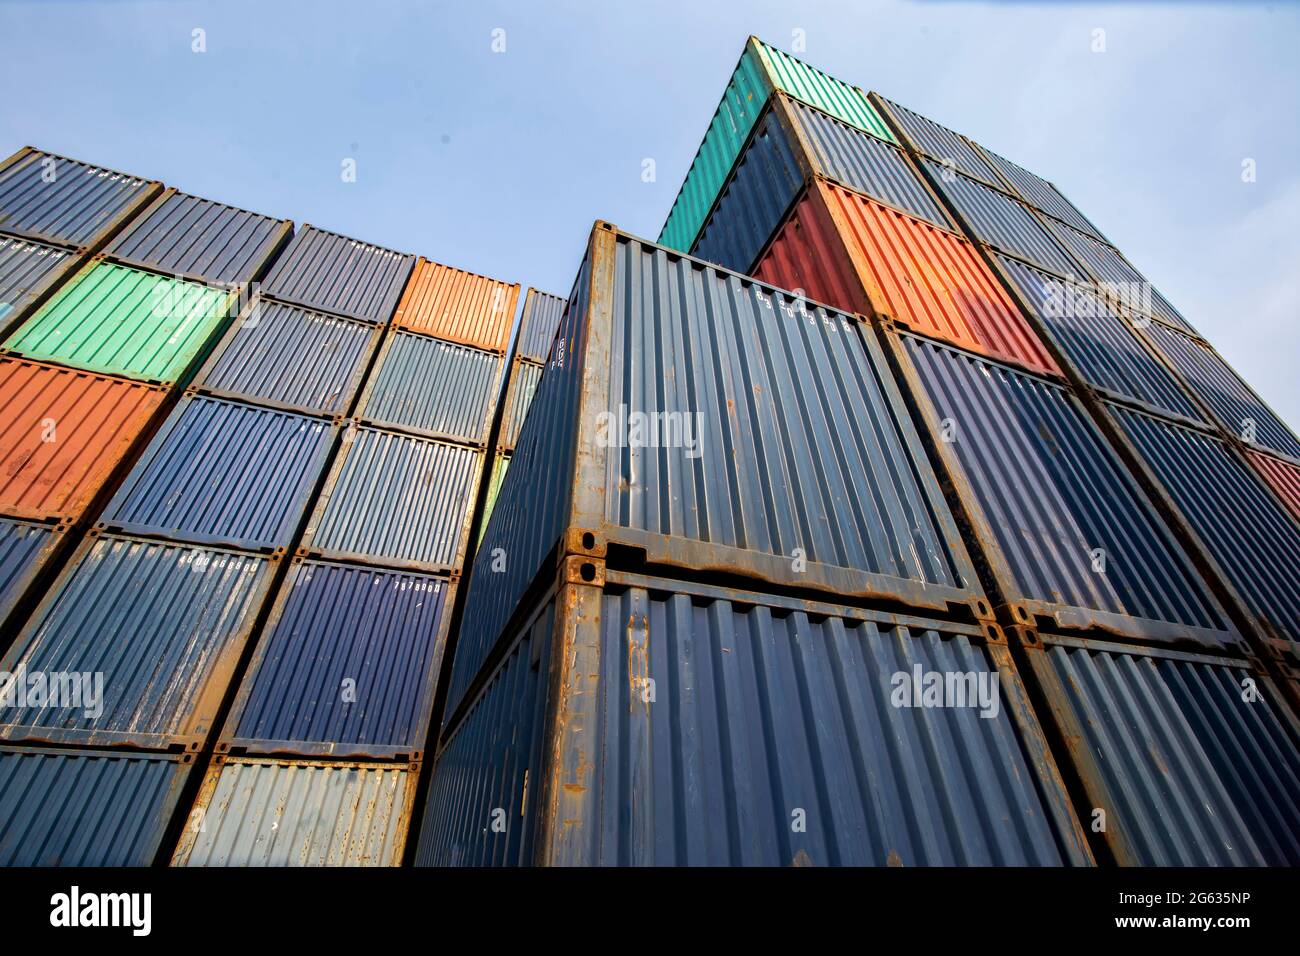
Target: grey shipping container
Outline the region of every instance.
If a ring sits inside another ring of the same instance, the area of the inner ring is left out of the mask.
[[[421,759],[456,586],[445,578],[410,572],[296,558],[268,620],[217,747],[217,751]]]
[[[739,575],[773,584],[972,615],[983,600],[975,573],[875,339],[848,316],[597,224],[560,334],[534,400],[479,551],[487,563],[498,548],[509,557],[504,572],[473,574],[453,668],[451,702],[460,700],[507,624],[507,619],[555,549],[603,557],[612,548],[627,559],[697,574]]]
[[[1294,649],[1300,644],[1300,579],[1295,572],[1300,551],[1300,525],[1263,483],[1257,473],[1216,438],[1133,410],[1110,406],[1109,410],[1138,451],[1145,466],[1170,497],[1225,577],[1243,598],[1253,616],[1255,626],[1267,636]]]
[[[104,249],[107,255],[122,262],[215,285],[246,283],[260,276],[270,261],[292,234],[292,222],[258,214],[170,189],[137,217]]]
[[[262,285],[262,293],[278,300],[373,322],[387,322],[392,315],[415,263],[415,257],[305,225],[279,256]]]
[[[1091,235],[1100,240],[1105,241],[1098,229],[1051,183],[986,148],[976,147],[991,167],[995,169],[1005,182],[1005,187],[1020,198],[1040,211]]]
[[[289,305],[257,297],[221,339],[191,385],[203,392],[306,413],[335,416],[345,414],[351,407],[384,331],[382,326]]]
[[[124,755],[75,750],[48,750],[0,745],[0,866],[122,867],[147,866],[154,862],[185,781],[192,769],[193,755],[136,754]]]
[[[312,491],[326,463],[338,429],[331,421],[204,395],[186,395],[172,412],[101,515],[100,528],[188,541],[267,551],[286,548],[296,531]]]
[[[6,624],[10,614],[32,585],[36,577],[62,540],[64,529],[63,525],[45,524],[0,517],[0,628]],[[7,637],[0,637],[0,653],[7,644]],[[0,629],[1,634],[8,635],[9,631]]]
[[[214,759],[172,860],[172,866],[396,866],[401,860],[409,824],[418,765],[275,760],[266,758],[218,756]]]
[[[5,335],[32,311],[64,279],[71,273],[79,260],[74,254],[65,249],[30,240],[0,235],[0,335]]]
[[[529,288],[526,294],[521,317],[516,349],[518,355],[539,363],[545,364],[567,303],[564,298]]]
[[[919,114],[889,100],[874,92],[869,95],[870,101],[895,129],[902,133],[899,141],[907,143],[915,152],[921,153],[961,173],[995,186],[1001,186],[1000,178],[975,146],[957,133]]]
[[[1109,856],[1123,866],[1296,866],[1300,859],[1300,729],[1270,681],[1243,661],[1043,635],[1040,646],[1026,650],[1029,669],[1047,704],[1038,710],[1045,721],[1055,722],[1069,746],[1071,770],[1080,781],[1084,804],[1105,829],[1091,828]]]
[[[381,349],[375,370],[370,376],[355,414],[360,419],[418,434],[477,444],[486,443],[500,385],[503,358],[498,354],[420,334],[394,329]]]
[[[48,696],[10,700],[0,712],[0,737],[8,740],[165,749],[198,749],[208,736],[270,582],[273,562],[261,556],[203,547],[91,533],[53,585],[0,665],[0,671],[42,677],[51,684],[66,677],[68,694],[53,700]]]
[[[163,190],[161,184],[24,146],[0,165],[0,231],[77,248],[95,247],[112,234]]]
[[[521,430],[543,372],[543,367],[529,362],[516,360],[513,364],[506,396],[502,422],[502,431],[498,446],[498,451],[512,451],[517,444]]]
[[[310,519],[301,545],[307,552],[328,557],[418,570],[451,572],[461,570],[468,543],[470,511],[476,497],[485,457],[483,451],[432,439],[392,432],[353,422],[344,433],[342,446]]]
[[[601,581],[566,573],[510,642],[511,648],[439,753],[424,819],[416,862],[427,865],[1085,865],[1092,860],[1005,644],[988,640],[985,628],[611,572]],[[970,695],[928,708],[909,695],[933,672],[968,674]]]
[[[901,374],[917,404],[935,453],[963,505],[974,538],[984,554],[1003,598],[1020,624],[1048,623],[1052,629],[1099,630],[1140,638],[1221,646],[1241,641],[1155,509],[1071,393],[1056,384],[919,336],[889,333],[888,337]]]

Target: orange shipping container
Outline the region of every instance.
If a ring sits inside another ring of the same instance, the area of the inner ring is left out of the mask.
[[[518,284],[510,284],[453,268],[420,258],[407,285],[394,317],[394,324],[418,332],[492,351],[504,352],[512,326],[520,288]]]
[[[970,243],[962,237],[823,180],[816,180],[797,202],[753,272],[757,279],[788,289],[801,289],[809,298],[864,315],[892,319],[912,329],[989,356],[1014,362],[1036,371],[1059,375],[1059,369],[1033,329]]]
[[[75,519],[81,516],[146,427],[166,395],[165,389],[100,374],[9,357],[0,359],[0,513],[17,517]]]
[[[1300,466],[1256,451],[1248,451],[1247,455],[1257,470],[1285,503],[1295,516],[1300,520]]]

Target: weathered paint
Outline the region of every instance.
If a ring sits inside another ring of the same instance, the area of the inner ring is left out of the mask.
[[[276,302],[258,297],[224,335],[192,382],[192,387],[208,393],[311,414],[342,415],[350,409],[383,334],[383,326]]]
[[[139,534],[258,550],[286,548],[295,533],[309,497],[323,469],[338,429],[331,421],[204,395],[188,395],[180,401],[121,485],[101,517],[100,527]]]
[[[0,517],[0,626],[4,626],[10,614],[31,585],[60,542],[63,533],[61,527]],[[0,650],[6,643],[0,639]]]
[[[872,93],[870,97],[879,110],[899,128],[906,143],[915,151],[936,160],[948,168],[992,185],[999,185],[1000,181],[995,171],[972,143],[953,131],[876,93]]]
[[[1299,520],[1300,518],[1300,466],[1259,452],[1249,451],[1246,456],[1259,473]]]
[[[817,182],[793,210],[755,270],[755,277],[783,288],[800,289],[811,298],[876,318],[886,318],[969,348],[1052,374],[1060,374],[1055,362],[968,240],[833,184]]]
[[[0,746],[0,866],[120,867],[152,865],[185,782],[192,769],[191,755],[138,754],[124,755],[75,750],[46,750],[24,747]]]
[[[0,334],[4,334],[30,311],[33,305],[43,299],[46,294],[64,278],[78,260],[72,253],[54,246],[15,237],[0,235]]]
[[[93,504],[160,407],[165,394],[162,389],[113,377],[5,356],[0,359],[0,510],[13,517],[80,519]]]
[[[96,534],[85,541],[43,599],[0,667],[6,673],[103,674],[102,699],[91,700],[83,694],[75,705],[13,704],[0,710],[0,739],[160,749],[178,746],[196,750],[208,737],[270,581],[272,563],[264,557],[224,550]]]
[[[543,371],[543,367],[527,362],[516,360],[513,364],[505,402],[502,423],[502,434],[498,444],[498,451],[512,451],[516,445]]]
[[[1095,238],[1105,241],[1105,237],[1096,228],[1053,184],[984,147],[978,147],[982,155],[1004,180],[1005,187],[1025,202],[1042,212],[1090,234]]]
[[[447,579],[421,574],[298,558],[282,586],[217,748],[248,752],[419,759],[433,708],[433,699],[455,588]]]
[[[415,263],[415,257],[310,226],[305,225],[277,258],[262,285],[262,293],[278,300],[372,322],[385,322],[389,320]]]
[[[478,535],[478,541],[480,544],[486,531],[509,466],[511,458],[510,453],[498,453],[490,475],[485,504]]]
[[[526,293],[520,321],[520,327],[515,354],[539,363],[546,362],[567,303],[565,299],[530,287]]]
[[[186,826],[172,860],[172,866],[395,866],[400,863],[410,819],[410,806],[419,765],[342,763],[216,757],[208,771],[193,811],[194,826]]]
[[[418,263],[394,316],[394,325],[418,332],[492,351],[504,352],[514,320],[519,294],[519,285],[460,270],[421,258]]]
[[[179,280],[104,261],[96,261],[76,274],[5,342],[4,349],[32,358],[166,385],[182,379],[227,319],[229,293],[189,281]]]

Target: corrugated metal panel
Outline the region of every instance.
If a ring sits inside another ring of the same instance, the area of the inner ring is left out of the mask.
[[[1061,387],[932,342],[906,335],[901,341],[930,406],[923,411],[934,436],[946,432],[951,438],[938,443],[959,473],[959,488],[983,539],[1001,552],[990,557],[1011,601],[1022,601],[1066,627],[1100,626],[1140,636],[1197,639],[1213,642],[1227,639],[1224,618],[1154,510],[1069,393]]]
[[[1059,245],[1027,208],[1005,194],[964,176],[946,170],[941,166],[928,160],[923,160],[937,189],[942,192],[969,227],[970,233],[980,241],[1028,260],[1060,276],[1079,277],[1081,269]]]
[[[499,450],[512,450],[516,445],[543,371],[542,367],[525,362],[515,361],[503,416],[503,437],[498,446]]]
[[[42,566],[57,545],[61,536],[60,529],[54,526],[38,524],[0,517],[0,625],[4,624],[15,604],[23,595]]]
[[[984,156],[1009,185],[1012,191],[1025,201],[1039,210],[1099,239],[1105,239],[1092,223],[1063,195],[1051,183],[984,147],[980,147]]]
[[[1178,332],[1150,322],[1143,330],[1146,336],[1183,376],[1191,390],[1212,409],[1225,429],[1248,443],[1300,459],[1300,440],[1280,418],[1274,414],[1225,361],[1213,350]]]
[[[508,342],[518,300],[519,286],[443,265],[421,258],[418,263],[394,316],[395,325],[441,338],[489,350],[503,352]]]
[[[1242,682],[1253,675],[1243,662],[1151,655],[1115,645],[1084,645],[1045,636],[1046,657],[1058,680],[1052,697],[1064,708],[1081,750],[1086,748],[1096,772],[1084,776],[1091,805],[1106,812],[1106,840],[1123,848],[1116,854],[1121,862],[1146,866],[1195,866],[1300,865],[1300,745],[1281,712],[1286,705],[1260,687],[1258,697],[1245,694]]]
[[[163,749],[177,744],[195,749],[207,738],[270,580],[271,562],[262,556],[112,536],[94,536],[86,541],[43,600],[0,668],[7,673],[102,674],[102,698],[92,701],[82,694],[73,707],[65,699],[51,705],[14,703],[0,711],[0,738]]]
[[[44,244],[18,238],[0,235],[0,333],[4,332],[9,323],[15,321],[75,264],[77,258],[68,251]]]
[[[540,619],[477,702],[437,763],[421,862],[467,865],[536,862],[558,865],[1049,865],[1087,861],[1086,851],[1004,648],[984,647],[977,626],[951,625],[639,577],[605,589],[570,584],[542,613],[556,618],[554,649],[548,624]],[[916,670],[964,674],[1000,689],[998,711],[966,706],[902,707],[897,705],[898,674],[910,685]],[[568,663],[556,684],[557,698],[546,703],[546,676],[557,653]],[[539,746],[540,706],[553,717],[554,735]],[[506,808],[507,832],[495,833],[489,825],[494,807]]]
[[[884,103],[914,150],[941,162],[949,161],[955,170],[994,185],[1000,182],[995,172],[972,145],[957,133],[923,116],[882,97],[878,94],[873,94]]]
[[[1283,500],[1294,514],[1300,520],[1300,467],[1288,462],[1258,452],[1250,451],[1246,455],[1265,480]]]
[[[353,424],[344,433],[343,444],[308,526],[302,545],[317,553],[340,558],[376,561],[427,570],[458,570],[464,558],[469,512],[476,495],[485,453],[462,446]]]
[[[480,543],[486,531],[510,463],[512,456],[508,453],[499,453],[496,457],[495,462],[488,480],[489,482],[484,510],[477,539]]]
[[[396,252],[310,226],[304,226],[279,256],[262,285],[262,292],[280,300],[374,322],[385,322],[391,317],[415,262],[415,256]]]
[[[911,327],[979,351],[1053,374],[1060,374],[1055,362],[971,244],[954,234],[912,218],[859,195],[829,184],[819,184],[798,204],[754,272],[756,277],[783,288],[799,288],[812,298],[867,315],[890,318]]]
[[[384,332],[380,325],[349,319],[257,298],[248,312],[232,325],[192,383],[196,389],[314,414],[339,415],[346,413],[361,384],[369,362]]]
[[[228,293],[192,282],[173,279],[100,260],[76,275],[7,340],[3,348],[29,357],[152,382],[171,383],[181,378],[225,320]]]
[[[160,184],[38,150],[28,149],[10,158],[15,161],[0,168],[0,231],[77,246],[90,245],[137,209],[161,189]]]
[[[1113,413],[1236,589],[1241,592],[1255,612],[1286,638],[1300,643],[1300,579],[1296,574],[1296,556],[1300,554],[1300,526],[1260,483],[1260,479],[1227,452],[1220,440],[1140,413],[1112,406]]]
[[[1183,392],[1177,380],[1141,343],[1127,323],[1118,317],[1113,306],[1094,293],[1093,287],[1070,283],[1017,260],[994,254],[995,258],[1034,314],[1049,327],[1061,347],[1087,382],[1098,389],[1203,423],[1204,417]]]
[[[79,518],[87,510],[158,409],[165,395],[162,389],[86,372],[6,357],[0,359],[0,509],[11,516]]]
[[[186,827],[171,864],[175,866],[398,866],[409,825],[411,793],[416,783],[412,769],[405,765],[328,763],[247,758],[215,758],[194,809],[201,816],[202,826]]]
[[[502,359],[498,354],[394,329],[385,344],[355,414],[367,420],[435,436],[479,443],[485,442],[500,385]]]
[[[103,513],[100,526],[135,533],[164,535],[176,539],[254,549],[286,548],[296,530],[309,497],[323,469],[337,430],[328,420],[211,397],[195,395],[184,397],[158,432]]]
[[[184,782],[192,768],[190,756],[164,755],[118,755],[72,750],[51,751],[0,746],[0,866],[77,866],[100,867],[148,866],[154,861]]]
[[[529,288],[526,294],[521,317],[516,353],[521,356],[544,364],[549,357],[551,346],[568,302],[564,298]]]
[[[425,741],[455,587],[445,579],[416,573],[296,559],[268,621],[223,734],[222,743],[251,752],[418,758]]]
[[[133,222],[105,250],[106,254],[118,260],[215,284],[245,283],[259,275],[269,258],[292,231],[292,222],[262,215],[184,193],[169,191]]]
[[[893,138],[886,125],[860,91],[750,37],[661,232],[659,242],[675,249],[690,249],[733,164],[773,89],[783,90],[856,127],[892,142]]]

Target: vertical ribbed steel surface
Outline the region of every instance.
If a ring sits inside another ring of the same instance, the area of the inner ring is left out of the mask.
[[[1230,580],[1259,616],[1271,623],[1280,635],[1300,644],[1300,578],[1296,573],[1296,561],[1300,551],[1300,525],[1261,483],[1259,477],[1230,454],[1219,439],[1113,405],[1111,411]]]
[[[201,395],[186,396],[167,419],[104,511],[100,524],[118,530],[252,549],[272,549],[289,545],[333,442],[337,428],[327,420]]]
[[[310,226],[304,226],[277,259],[262,285],[262,292],[280,300],[373,322],[386,322],[395,308],[415,262],[415,257]]]
[[[375,371],[371,374],[355,415],[359,418],[435,436],[475,443],[485,443],[500,384],[502,360],[499,354],[395,329],[382,349]]]
[[[381,757],[421,751],[433,706],[433,697],[454,590],[447,580],[426,575],[343,564],[299,560],[290,571],[248,669],[222,739],[251,752],[288,752]]]
[[[309,523],[303,545],[314,552],[347,559],[354,558],[430,570],[457,570],[463,561],[468,513],[473,503],[485,453],[459,445],[354,424],[344,433],[343,446]]]
[[[949,160],[955,170],[994,185],[1000,184],[997,175],[974,147],[957,133],[917,113],[881,97],[914,149],[942,163]]]
[[[340,415],[347,411],[360,386],[369,361],[384,334],[381,326],[259,298],[229,329],[193,381],[191,386],[217,394],[315,414]]]
[[[4,622],[14,605],[22,595],[58,540],[59,532],[55,526],[39,524],[0,517],[0,625]],[[0,651],[6,643],[0,639]]]
[[[60,279],[76,260],[70,252],[53,246],[19,238],[0,235],[0,332],[34,301]]]
[[[486,531],[509,466],[511,459],[510,453],[499,453],[496,457],[490,474],[487,478],[488,486],[482,518],[478,534],[478,542],[481,542]]]
[[[1059,679],[1068,713],[1084,735],[1077,745],[1092,753],[1101,778],[1091,781],[1090,798],[1102,797],[1108,831],[1114,830],[1135,856],[1126,863],[1147,866],[1300,866],[1300,745],[1282,712],[1286,705],[1263,692],[1252,698],[1242,684],[1252,673],[1240,662],[1151,655],[1114,645],[1081,645],[1045,636],[1046,656]]]
[[[543,367],[526,362],[518,361],[514,363],[503,416],[503,435],[498,444],[498,449],[506,451],[513,450],[516,445],[543,371]]]
[[[0,866],[120,867],[149,865],[154,861],[183,784],[192,768],[189,759],[171,755],[117,755],[75,750],[48,751],[5,746],[0,748]]]
[[[1013,192],[1026,202],[1043,212],[1099,239],[1105,239],[1092,223],[1062,194],[1049,182],[986,148],[981,147],[984,157],[1008,182]]]
[[[392,866],[399,864],[409,822],[409,795],[415,784],[414,774],[404,765],[368,764],[340,764],[248,758],[229,758],[215,762],[193,811],[201,816],[202,826],[187,826],[172,861],[173,866]]]
[[[1247,455],[1253,466],[1300,521],[1300,466],[1254,451],[1249,451]]]
[[[76,246],[88,246],[161,187],[157,183],[37,150],[23,152],[12,164],[0,170],[0,231]]]
[[[450,267],[421,258],[417,264],[393,319],[395,325],[425,334],[491,351],[504,352],[515,316],[520,286]]]
[[[520,321],[520,328],[516,350],[517,355],[541,363],[546,363],[567,302],[564,298],[529,288],[526,294]]]
[[[139,215],[105,250],[105,254],[124,262],[137,264],[166,273],[182,274],[215,285],[249,282],[260,273],[275,249],[291,233],[292,223],[183,193],[171,192]]]
[[[270,563],[262,556],[112,536],[90,538],[51,588],[0,667],[6,673],[103,674],[103,699],[96,702],[12,705],[0,710],[0,736],[8,739],[153,748],[199,743],[207,736],[269,581]]]

